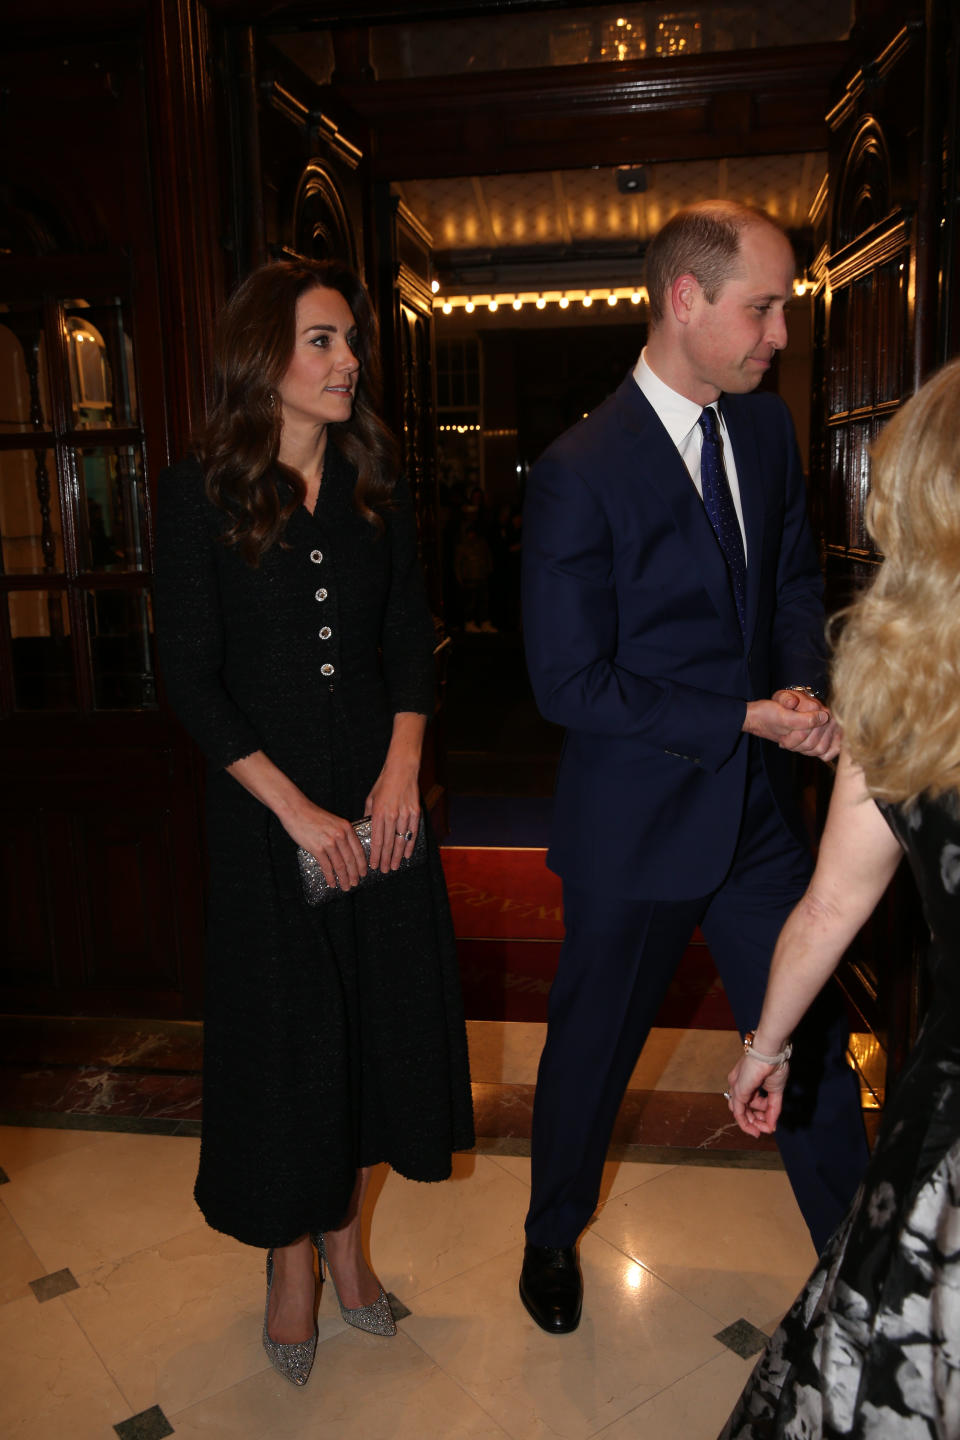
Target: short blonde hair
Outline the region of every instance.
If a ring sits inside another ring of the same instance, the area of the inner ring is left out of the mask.
[[[867,528],[885,557],[875,579],[854,604],[835,618],[842,626],[833,664],[833,699],[851,757],[863,769],[868,789],[877,798],[901,803],[923,794],[960,793],[960,363],[957,359],[933,376],[889,422],[872,448],[872,481],[866,511]]]

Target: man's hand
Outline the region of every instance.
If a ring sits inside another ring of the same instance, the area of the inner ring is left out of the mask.
[[[827,708],[819,701],[803,692],[791,690],[778,690],[771,699],[748,702],[742,731],[774,742],[784,749],[830,761],[838,754],[840,745],[839,727]]]
[[[772,698],[780,704],[794,710],[821,714],[827,711],[828,717],[827,723],[810,733],[809,744],[801,742],[795,745],[781,741],[782,747],[819,758],[826,762],[835,759],[839,753],[842,737],[840,726],[821,701],[803,691],[786,689],[776,691]]]

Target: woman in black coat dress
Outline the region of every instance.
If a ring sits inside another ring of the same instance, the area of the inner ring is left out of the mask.
[[[396,1332],[387,1301],[361,1250],[360,1217],[370,1166],[384,1160],[410,1179],[437,1180],[450,1175],[451,1151],[473,1144],[467,1052],[451,924],[437,849],[428,833],[427,860],[392,875],[413,852],[422,819],[417,780],[426,718],[433,704],[433,626],[423,592],[411,502],[394,469],[392,439],[376,415],[376,326],[367,293],[347,266],[298,260],[267,265],[249,277],[227,305],[220,328],[214,400],[194,456],[161,476],[157,528],[158,633],[168,697],[208,759],[207,828],[210,870],[204,1047],[204,1110],[197,1201],[211,1226],[268,1250],[264,1347],[274,1366],[296,1384],[306,1383],[316,1350],[314,1244],[329,1263],[344,1320],[382,1335]],[[328,882],[346,893],[315,909],[302,900],[296,848],[313,853]],[[373,817],[369,863],[350,821]],[[360,885],[369,865],[389,878]]]

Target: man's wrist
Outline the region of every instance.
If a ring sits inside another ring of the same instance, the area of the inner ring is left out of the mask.
[[[826,704],[826,696],[823,691],[815,687],[805,684],[791,684],[781,687],[784,690],[792,691],[804,694],[822,704]]]

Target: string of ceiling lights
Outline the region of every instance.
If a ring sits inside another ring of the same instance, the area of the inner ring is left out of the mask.
[[[573,304],[588,309],[595,304],[613,308],[623,301],[635,306],[650,302],[646,286],[555,290],[551,291],[514,293],[468,293],[439,295],[440,285],[435,279],[431,284],[434,292],[434,310],[449,316],[455,308],[461,308],[468,314],[484,308],[491,313],[510,309],[517,312],[530,305],[541,311],[553,304],[563,311]],[[804,277],[794,281],[794,296],[803,297],[814,285]]]
[[[448,315],[456,308],[461,307],[468,313],[485,308],[493,314],[500,308],[519,311],[528,305],[542,311],[549,305],[555,305],[564,310],[574,303],[588,309],[595,304],[605,304],[613,308],[622,300],[636,306],[649,301],[646,286],[613,289],[599,288],[513,293],[435,295],[434,309]],[[437,282],[432,283],[439,290]]]

